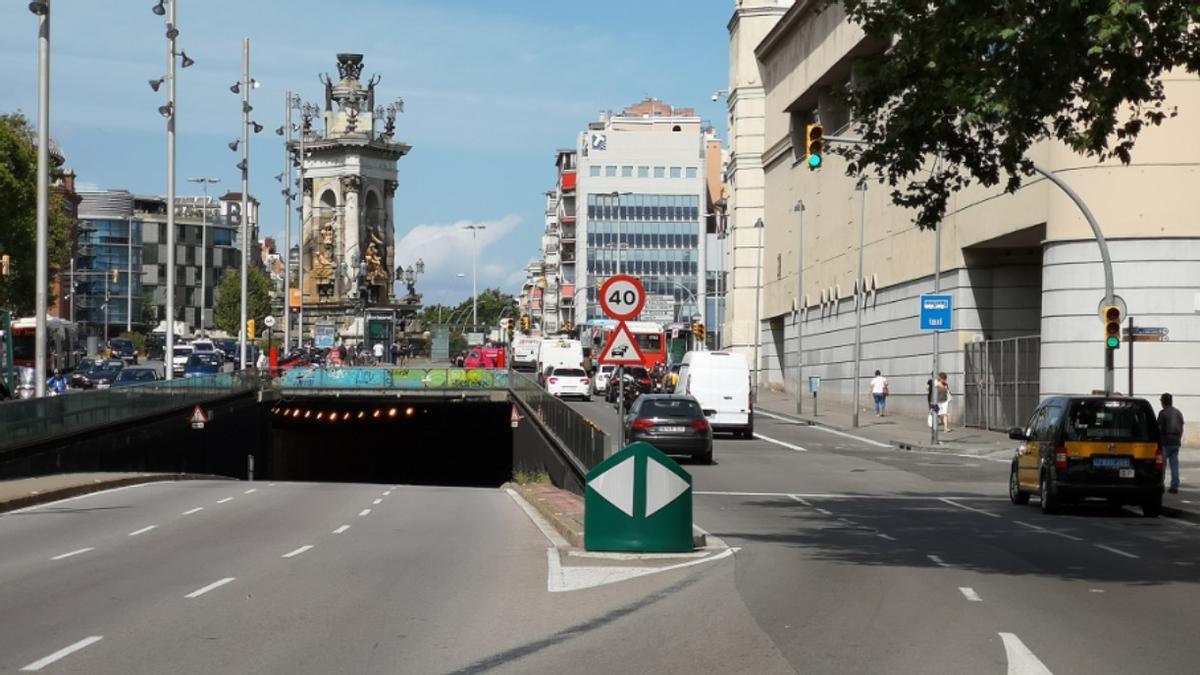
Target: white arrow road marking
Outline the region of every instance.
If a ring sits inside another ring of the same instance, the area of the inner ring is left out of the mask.
[[[628,516],[633,517],[634,465],[635,457],[630,457],[593,479],[587,484],[607,501],[619,509]]]
[[[734,547],[703,559],[689,561],[659,568],[603,566],[562,566],[559,557],[559,551],[554,548],[547,548],[548,566],[548,574],[547,591],[552,592],[566,592],[585,589],[624,581],[644,576],[693,566],[723,559],[732,556],[740,548]]]
[[[999,632],[1005,648],[1008,665],[1007,675],[1052,675],[1051,671],[1031,652],[1015,634]]]
[[[657,461],[648,458],[647,465],[646,479],[645,516],[648,517],[665,507],[689,489],[688,483]]]
[[[103,636],[90,636],[73,644],[63,648],[45,657],[23,667],[21,671],[31,672],[39,670],[58,661],[75,652],[85,648],[103,639]]]
[[[193,599],[213,590],[229,583],[235,580],[235,577],[227,577],[207,585],[188,594],[185,597],[189,599]]]

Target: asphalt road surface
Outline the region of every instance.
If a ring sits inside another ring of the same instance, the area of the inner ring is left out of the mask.
[[[694,476],[695,523],[741,549],[735,556],[736,596],[796,672],[892,673],[1195,673],[1200,662],[1200,646],[1193,638],[1200,615],[1200,525],[1167,518],[1145,519],[1137,508],[1115,510],[1099,504],[1074,507],[1054,517],[1039,513],[1036,496],[1027,507],[1011,505],[1006,495],[1007,462],[939,453],[903,452],[842,434],[758,415],[753,441],[717,436],[714,467],[681,462]],[[599,401],[570,403],[611,433],[616,424],[615,408]]]

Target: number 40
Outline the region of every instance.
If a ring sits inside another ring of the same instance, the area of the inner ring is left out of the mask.
[[[611,304],[618,305],[622,304],[631,305],[636,304],[637,295],[635,291],[631,289],[623,292],[618,290],[613,290],[608,299]]]

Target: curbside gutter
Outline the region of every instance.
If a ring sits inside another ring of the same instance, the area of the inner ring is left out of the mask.
[[[501,486],[515,491],[539,512],[573,548],[583,548],[584,540],[583,514],[584,510],[583,499],[576,494],[545,484],[520,484],[509,482]]]
[[[237,480],[230,477],[205,474],[145,474],[141,475],[123,476],[80,483],[10,498],[0,498],[0,514],[11,511],[101,491],[145,483],[190,480]]]

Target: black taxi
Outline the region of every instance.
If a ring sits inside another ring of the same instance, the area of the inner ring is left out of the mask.
[[[1053,513],[1062,503],[1087,498],[1103,498],[1115,505],[1132,504],[1140,506],[1146,517],[1157,517],[1162,511],[1164,459],[1153,408],[1145,399],[1110,396],[1084,396],[1080,397],[1052,397],[1041,402],[1025,428],[1010,428],[1009,437],[1021,443],[1012,462],[1009,483],[1010,500],[1016,504],[1026,504],[1032,494],[1039,494],[1043,513]]]

